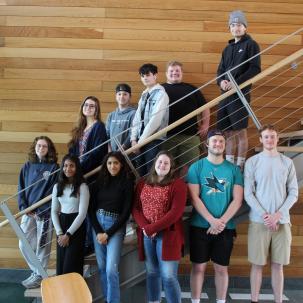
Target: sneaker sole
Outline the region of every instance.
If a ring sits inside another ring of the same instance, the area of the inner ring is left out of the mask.
[[[21,282],[22,285],[24,286],[31,281],[34,277],[32,274],[31,276],[30,276],[26,279]]]

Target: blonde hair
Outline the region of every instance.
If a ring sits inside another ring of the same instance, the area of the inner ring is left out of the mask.
[[[181,70],[183,70],[183,65],[182,63],[178,61],[172,60],[173,61],[169,61],[166,65],[166,72],[170,66],[180,66]]]

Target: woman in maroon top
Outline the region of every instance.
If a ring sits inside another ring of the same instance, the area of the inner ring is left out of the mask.
[[[174,164],[172,156],[167,151],[160,151],[156,157],[150,172],[148,176],[140,181],[137,186],[134,206],[132,214],[138,225],[137,231],[139,256],[140,260],[144,260],[147,274],[147,296],[148,302],[158,303],[161,299],[161,279],[165,292],[166,302],[171,303],[177,303],[181,302],[181,289],[177,278],[178,266],[182,254],[184,243],[184,235],[182,217],[186,201],[187,193],[187,188],[185,182],[181,179],[174,178]]]

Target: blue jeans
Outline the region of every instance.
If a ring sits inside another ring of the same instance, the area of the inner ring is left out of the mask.
[[[155,157],[161,149],[161,144],[162,140],[153,140],[153,141],[144,146],[140,148],[140,155],[138,155],[135,159],[136,166],[141,177],[142,177],[149,173],[149,172],[151,168]]]
[[[148,301],[160,301],[161,297],[161,280],[162,280],[166,301],[168,303],[181,303],[181,291],[177,276],[178,270],[179,261],[162,261],[162,234],[159,234],[152,238],[144,236],[145,265],[147,274],[146,282],[147,290],[147,297]]]
[[[93,231],[93,237],[94,241],[95,251],[101,283],[102,290],[105,298],[108,303],[120,303],[119,273],[119,265],[123,241],[125,235],[126,225],[120,229],[113,235],[110,238],[107,245],[101,245],[96,239],[96,235]],[[97,212],[97,218],[100,225],[105,231],[109,229],[114,223],[118,219],[113,217],[101,214]]]

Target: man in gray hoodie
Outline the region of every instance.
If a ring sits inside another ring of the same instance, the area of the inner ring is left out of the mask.
[[[110,113],[107,118],[106,125],[106,129],[107,135],[111,140],[109,144],[109,151],[116,151],[120,149],[114,139],[115,137],[121,145],[124,150],[128,149],[131,145],[130,138],[130,129],[136,110],[134,107],[130,106],[131,92],[131,88],[128,84],[122,83],[116,86],[116,99],[118,106],[116,110]]]

